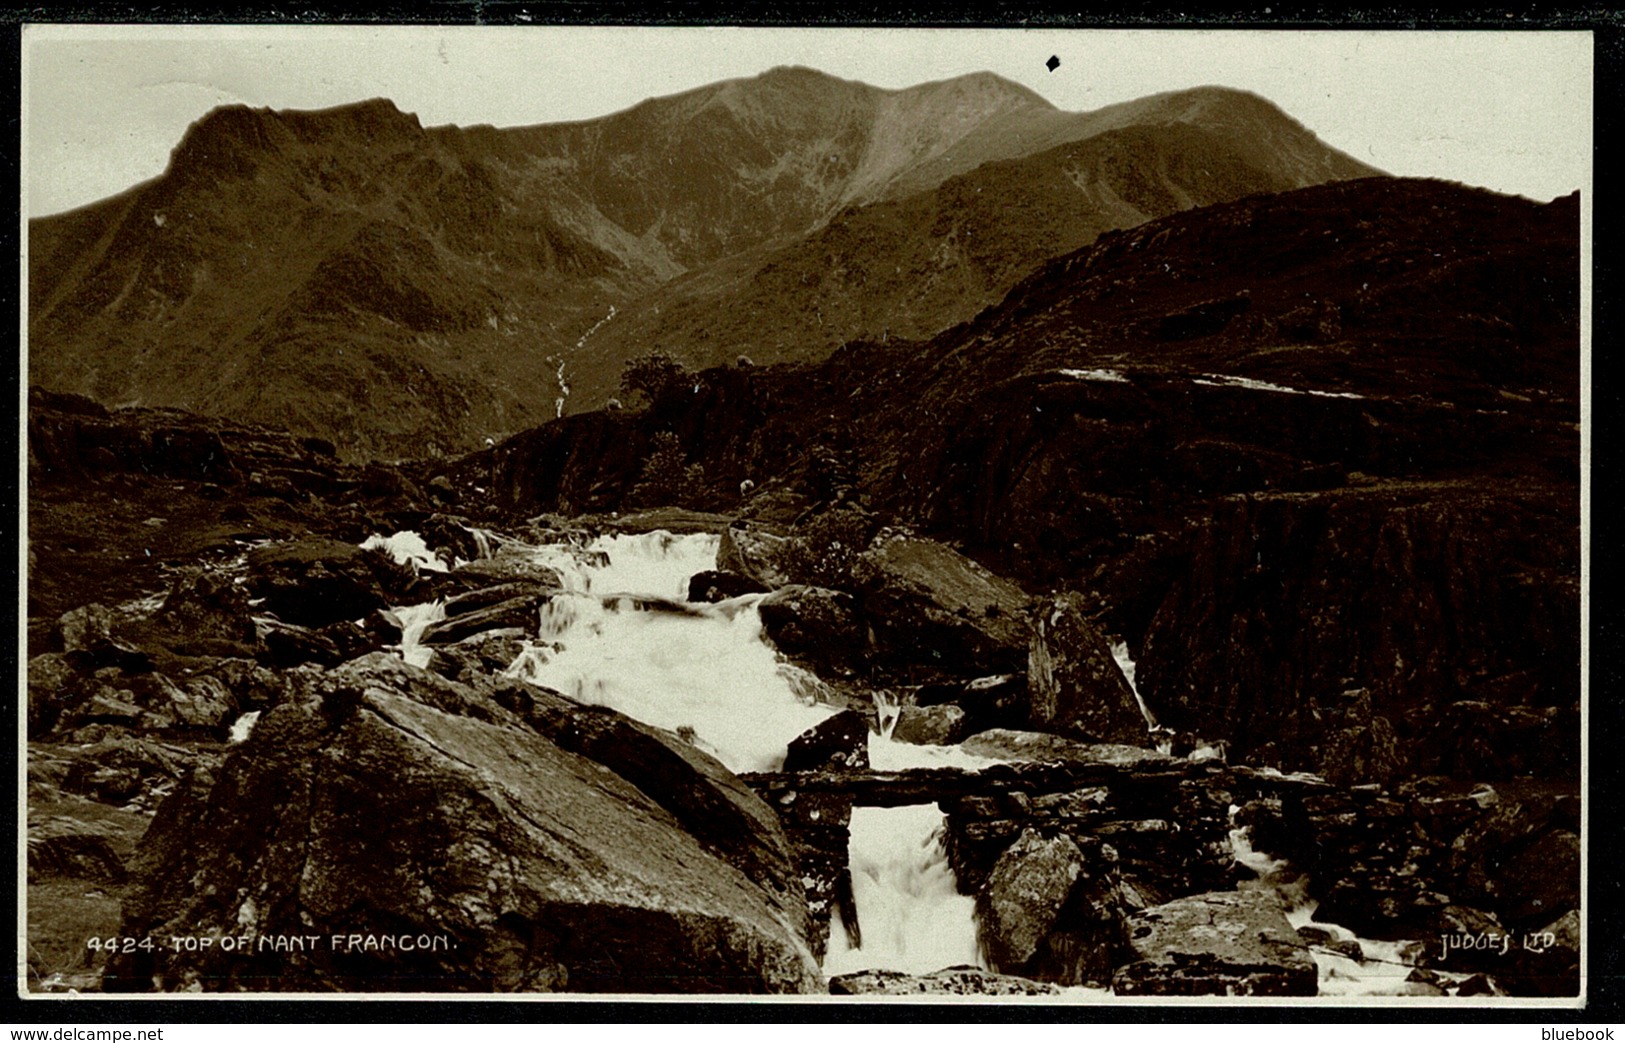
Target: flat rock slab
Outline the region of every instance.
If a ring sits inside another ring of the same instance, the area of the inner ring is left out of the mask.
[[[1287,921],[1278,899],[1271,891],[1253,890],[1214,892],[1188,897],[1144,910],[1129,917],[1124,924],[1125,942],[1137,959],[1117,969],[1112,988],[1117,995],[1232,996],[1314,996],[1318,992],[1316,963]]]
[[[1179,759],[1145,747],[1113,743],[1087,743],[1047,733],[1006,729],[991,729],[972,736],[962,744],[963,751],[979,756],[1004,760],[1046,763],[1098,764],[1124,768],[1167,766],[1179,763]]]
[[[1009,996],[1060,994],[1060,988],[1052,984],[970,968],[955,967],[924,975],[911,975],[887,970],[870,970],[831,978],[829,987],[831,995],[875,995],[898,996],[925,995]]]

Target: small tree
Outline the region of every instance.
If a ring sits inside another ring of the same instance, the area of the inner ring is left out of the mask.
[[[676,391],[691,384],[693,376],[681,362],[669,355],[657,352],[630,360],[625,365],[620,382],[621,398],[629,403],[641,400],[646,407],[655,405]]]
[[[679,437],[671,431],[660,431],[653,436],[651,452],[647,458],[640,476],[631,491],[630,496],[633,506],[642,507],[676,505],[685,500],[691,473],[701,465],[687,466]]]

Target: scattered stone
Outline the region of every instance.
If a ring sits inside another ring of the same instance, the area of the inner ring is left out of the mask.
[[[258,659],[267,666],[286,669],[305,663],[315,663],[331,666],[344,662],[344,658],[337,644],[330,638],[314,629],[283,622],[273,617],[254,617],[258,643],[261,649]]]
[[[783,556],[788,548],[786,539],[744,522],[735,522],[722,530],[717,557],[717,569],[742,576],[768,589],[775,589],[788,584],[790,579],[783,565]]]
[[[1505,994],[1498,989],[1487,975],[1481,974],[1475,974],[1459,982],[1454,994],[1459,997],[1496,996]]]
[[[788,744],[783,770],[789,772],[836,770],[868,767],[868,722],[862,715],[852,710],[843,710],[809,729]]]
[[[993,729],[971,736],[961,744],[965,752],[996,759],[1038,762],[1066,762],[1110,765],[1127,768],[1154,767],[1170,767],[1180,763],[1179,759],[1141,746],[1082,742],[1045,733],[1000,729]]]
[[[397,564],[385,553],[330,539],[308,537],[257,549],[248,555],[246,587],[251,596],[264,599],[259,611],[272,614],[285,623],[317,628],[341,620],[354,620],[399,601],[416,579],[410,567]]]
[[[437,646],[429,668],[442,676],[467,684],[479,685],[484,679],[505,669],[517,658],[525,647],[526,631],[516,627],[483,631],[451,644]]]
[[[30,884],[46,878],[74,878],[116,884],[122,883],[126,877],[124,865],[114,850],[105,831],[89,823],[69,816],[55,815],[29,820],[27,836],[27,873]]]
[[[1340,939],[1327,929],[1311,924],[1297,927],[1297,935],[1307,944],[1316,948],[1340,955],[1359,963],[1363,963],[1366,957],[1363,949],[1357,939]]]
[[[556,569],[537,560],[527,551],[517,546],[500,546],[491,557],[468,561],[447,573],[425,573],[422,578],[438,598],[510,583],[521,583],[536,591],[561,589],[564,584]]]
[[[1027,829],[999,860],[978,896],[977,911],[982,941],[993,969],[1013,972],[1031,961],[1055,924],[1082,870],[1083,855],[1071,839],[1063,835],[1045,838]]]
[[[30,738],[43,737],[56,727],[64,709],[77,704],[84,699],[82,677],[65,656],[59,653],[47,653],[30,659],[27,666],[28,734]]]
[[[227,576],[204,569],[200,569],[178,579],[171,587],[156,615],[155,622],[190,642],[209,640],[252,645],[257,636],[247,592]]]
[[[509,599],[493,605],[464,612],[430,624],[424,628],[420,640],[421,644],[438,646],[456,643],[485,631],[505,629],[519,629],[530,636],[536,636],[540,627],[540,608],[551,600],[550,596],[526,596]]]

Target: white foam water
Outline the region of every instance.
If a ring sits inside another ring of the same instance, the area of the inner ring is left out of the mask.
[[[249,711],[238,717],[232,726],[228,739],[229,744],[237,744],[246,741],[251,733],[254,726],[261,717],[261,711]]]
[[[542,611],[540,636],[508,668],[513,676],[553,688],[586,703],[610,706],[644,722],[692,736],[733,771],[768,771],[780,769],[788,741],[835,713],[832,707],[815,705],[806,697],[807,685],[781,663],[763,636],[754,594],[713,605],[683,605],[690,577],[714,566],[719,540],[715,535],[675,536],[658,532],[600,537],[581,549],[559,544],[536,550],[539,558],[559,571],[570,594],[555,598]],[[662,598],[665,606],[644,607],[639,598]]]
[[[935,804],[891,808],[855,807],[851,821],[850,865],[862,947],[854,948],[839,915],[834,916],[823,969],[828,977],[871,969],[881,969],[923,975],[955,965],[982,966],[974,914],[975,898],[959,894],[943,843],[944,816]]]
[[[405,530],[386,537],[375,534],[359,545],[364,549],[385,549],[398,564],[408,564],[417,572],[425,571],[442,572],[448,571],[446,564],[437,556],[432,553],[423,539],[415,531]]]
[[[1135,680],[1136,664],[1130,656],[1127,643],[1113,638],[1110,642],[1110,651],[1113,658],[1131,690],[1149,731],[1157,731],[1159,724],[1137,687]]]
[[[445,619],[444,601],[435,601],[392,610],[402,628],[402,640],[397,647],[406,663],[426,669],[432,658],[433,652],[431,648],[420,643],[423,632],[431,624]]]

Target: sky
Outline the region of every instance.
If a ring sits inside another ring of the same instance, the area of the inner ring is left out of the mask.
[[[602,116],[650,98],[794,63],[890,89],[987,70],[1029,87],[1063,110],[1085,111],[1163,91],[1211,84],[1249,90],[1268,98],[1328,143],[1391,174],[1449,179],[1544,201],[1589,185],[1592,144],[1592,37],[1584,32],[1292,32],[949,29],[261,26],[257,27],[26,26],[23,51],[24,213],[36,217],[84,205],[161,174],[188,124],[224,103],[308,110],[385,96],[426,124],[518,126]]]

